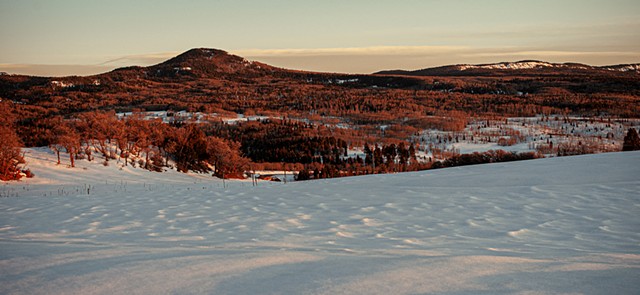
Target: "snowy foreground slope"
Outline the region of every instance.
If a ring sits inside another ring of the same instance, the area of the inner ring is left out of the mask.
[[[21,183],[1,184],[0,193],[17,197],[0,198],[0,294],[412,294],[427,293],[450,294],[638,294],[640,283],[640,152],[603,154],[462,167],[420,172],[292,183],[262,183],[253,188],[250,182],[232,182],[224,189],[220,181],[206,176],[180,174],[175,172],[154,173],[128,168],[120,170],[114,162],[108,167],[83,161],[74,169],[54,165],[54,155],[36,148],[27,154],[30,167],[38,176]]]

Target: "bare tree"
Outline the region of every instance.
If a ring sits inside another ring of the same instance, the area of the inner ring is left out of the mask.
[[[51,140],[50,147],[56,152],[57,156],[57,162],[58,166],[61,162],[60,157],[60,152],[64,150],[69,154],[71,167],[75,167],[75,158],[80,150],[81,146],[80,141],[80,137],[77,131],[69,122],[65,122],[62,118],[58,117],[56,119],[56,125],[53,131],[53,137]]]

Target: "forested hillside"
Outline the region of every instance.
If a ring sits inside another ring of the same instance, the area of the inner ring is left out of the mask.
[[[11,75],[0,75],[0,95],[3,112],[12,114],[3,124],[11,148],[23,146],[48,146],[67,155],[72,163],[74,158],[94,159],[97,152],[103,162],[113,159],[159,171],[171,160],[179,170],[213,171],[217,174],[240,174],[250,166],[261,168],[287,163],[295,170],[320,171],[318,175],[333,176],[425,169],[431,161],[417,161],[416,152],[423,152],[434,158],[436,153],[420,140],[423,130],[461,132],[479,120],[503,120],[512,117],[562,117],[567,123],[575,117],[599,121],[636,119],[640,111],[640,81],[637,71],[617,71],[600,68],[573,70],[569,67],[548,67],[521,69],[510,72],[502,68],[479,67],[466,69],[466,74],[454,73],[452,68],[419,72],[389,72],[373,75],[356,75],[306,72],[283,69],[252,61],[214,49],[193,49],[160,64],[148,67],[129,67],[94,76],[54,78]],[[159,111],[174,119],[148,119],[146,113]],[[490,142],[502,139],[515,143],[513,135],[485,139]],[[614,131],[605,138],[621,141],[621,131]],[[375,161],[376,146],[386,155]],[[372,152],[368,156],[363,150],[366,143]],[[360,154],[348,154],[353,149],[361,150]],[[177,113],[187,113],[186,117],[177,117]]]

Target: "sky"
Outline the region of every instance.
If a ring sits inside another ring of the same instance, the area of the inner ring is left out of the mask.
[[[96,74],[124,66],[156,64],[192,48],[217,48],[254,60],[281,67],[324,72],[368,73],[388,69],[418,69],[450,64],[487,63],[533,59],[554,62],[576,62],[598,65],[640,63],[640,0],[401,0],[325,0],[321,1],[291,0],[188,0],[178,1],[158,0],[114,1],[96,0],[0,0],[0,70],[8,73],[53,76]]]

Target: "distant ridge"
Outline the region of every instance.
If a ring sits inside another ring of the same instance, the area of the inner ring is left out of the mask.
[[[305,71],[282,68],[273,66],[257,61],[251,61],[223,50],[211,48],[194,48],[157,64],[148,66],[130,66],[118,68],[108,72],[87,76],[47,77],[41,77],[0,73],[0,97],[4,98],[16,96],[16,89],[33,89],[38,88],[43,92],[68,91],[75,90],[88,91],[96,93],[106,90],[125,93],[122,96],[130,96],[131,91],[147,91],[152,84],[159,83],[184,83],[176,88],[181,88],[190,83],[198,81],[200,86],[214,84],[225,85],[224,93],[230,85],[255,85],[266,84],[263,88],[275,87],[280,82],[290,85],[338,85],[346,87],[363,88],[423,88],[426,82],[414,77],[394,77],[364,74],[330,73]]]
[[[553,88],[563,88],[567,91],[587,92],[591,93],[606,92],[637,93],[640,70],[640,64],[628,64],[604,66],[593,66],[577,63],[553,63],[535,60],[472,65],[468,64],[451,65],[412,71],[403,70],[383,71],[371,74],[326,73],[295,70],[277,67],[255,61],[251,61],[223,50],[210,48],[193,48],[163,62],[149,66],[132,66],[119,68],[109,72],[90,76],[40,77],[22,75],[0,74],[0,97],[30,101],[31,97],[44,94],[50,95],[62,91],[76,91],[96,93],[122,93],[122,97],[132,97],[131,93],[148,91],[150,93],[135,99],[136,104],[146,102],[164,90],[166,96],[173,96],[176,89],[189,88],[188,94],[197,93],[201,96],[211,96],[199,92],[202,87],[216,84],[215,93],[237,92],[230,86],[253,88],[260,84],[263,89],[276,89],[281,86],[300,88],[304,85],[310,85],[323,87],[333,85],[349,88],[376,89],[384,88],[421,90],[450,87],[443,90],[455,89],[454,85],[435,84],[421,76],[480,77],[490,77],[500,79],[512,77],[550,77],[550,81],[543,81],[534,85],[519,86],[507,91],[503,89],[506,93],[517,93],[516,89],[525,90],[520,92],[533,93]],[[491,92],[495,85],[490,85],[481,89],[467,90],[457,89],[472,93]],[[158,83],[177,83],[165,88],[161,91],[152,87]],[[159,105],[166,99],[157,99]],[[253,89],[247,92],[260,92]],[[23,94],[19,94],[16,90],[21,90]],[[23,93],[30,93],[26,98]]]
[[[583,73],[587,74],[595,72],[601,72],[640,73],[640,63],[602,66],[594,66],[577,63],[553,63],[535,60],[523,60],[515,62],[505,62],[486,64],[462,64],[442,66],[411,71],[405,70],[387,70],[374,73],[374,74],[389,75],[435,76],[445,76],[490,75],[532,74],[560,74],[569,72],[574,73]]]

